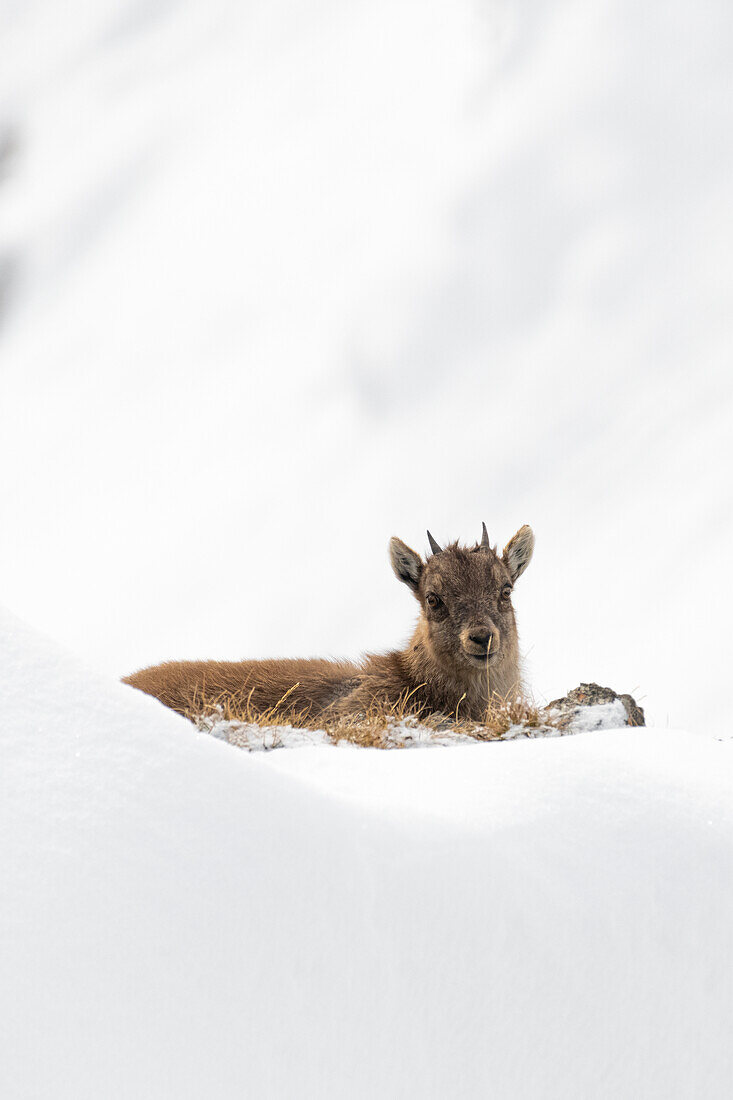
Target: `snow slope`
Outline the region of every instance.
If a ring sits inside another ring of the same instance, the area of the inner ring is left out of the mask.
[[[481,0],[327,3],[314,0],[70,0],[4,4],[0,17],[0,277],[4,326],[0,334],[0,571],[3,602],[95,664],[118,675],[163,658],[357,654],[401,642],[414,610],[385,561],[392,533],[422,549],[427,525],[438,538],[478,538],[482,518],[502,544],[525,521],[537,530],[537,555],[517,594],[521,631],[537,696],[552,699],[584,679],[637,693],[655,723],[726,731],[733,530],[729,471],[733,463],[731,165],[731,6],[721,0]]]
[[[157,1097],[343,1097],[652,1098],[727,1097],[733,1086],[733,922],[733,760],[730,743],[669,730],[627,729],[551,739],[393,752],[324,747],[265,753],[242,753],[196,730],[151,699],[87,671],[5,613],[0,619],[0,927],[1,1093],[16,1100]]]

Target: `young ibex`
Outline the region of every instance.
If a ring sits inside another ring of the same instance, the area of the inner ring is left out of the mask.
[[[490,698],[505,699],[520,691],[520,678],[517,629],[511,598],[514,583],[533,557],[534,537],[531,528],[523,525],[499,556],[490,545],[485,523],[481,542],[468,549],[454,543],[442,549],[428,531],[432,555],[425,561],[397,537],[390,540],[390,558],[395,575],[412,590],[420,606],[420,618],[407,648],[382,655],[367,655],[359,664],[324,660],[183,661],[166,663],[136,672],[123,681],[153,696],[175,710],[190,715],[202,709],[202,703],[226,699],[240,704],[251,713],[262,713],[274,707],[288,714],[315,717],[326,713],[334,717],[367,711],[373,706],[404,706],[412,712],[455,714],[481,721]]]

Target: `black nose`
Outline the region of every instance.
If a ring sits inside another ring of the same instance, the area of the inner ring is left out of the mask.
[[[469,636],[469,640],[476,645],[486,649],[494,636],[490,633],[480,634],[476,633]]]

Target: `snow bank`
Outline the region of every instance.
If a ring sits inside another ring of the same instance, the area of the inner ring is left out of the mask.
[[[272,753],[238,753],[126,686],[95,678],[5,615],[0,620],[0,871],[2,877],[0,1006],[3,1020],[0,1092],[17,1100],[34,1097],[379,1097],[724,1097],[731,1089],[733,830],[731,745],[675,731],[632,729],[405,753],[323,747]]]

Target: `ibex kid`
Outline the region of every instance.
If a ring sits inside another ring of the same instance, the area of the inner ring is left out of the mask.
[[[513,585],[531,561],[535,540],[530,526],[521,526],[500,555],[490,546],[485,523],[481,541],[469,549],[454,543],[442,549],[428,531],[432,553],[425,561],[397,537],[390,540],[390,560],[396,576],[411,589],[420,606],[419,620],[407,648],[382,655],[367,655],[358,663],[314,659],[306,660],[186,661],[165,663],[133,673],[124,682],[154,696],[176,711],[191,715],[202,709],[202,703],[227,700],[239,703],[251,713],[262,713],[274,707],[284,714],[316,717],[364,713],[374,706],[401,706],[412,712],[454,714],[481,721],[490,698],[507,699],[521,690],[517,630],[512,601]]]

